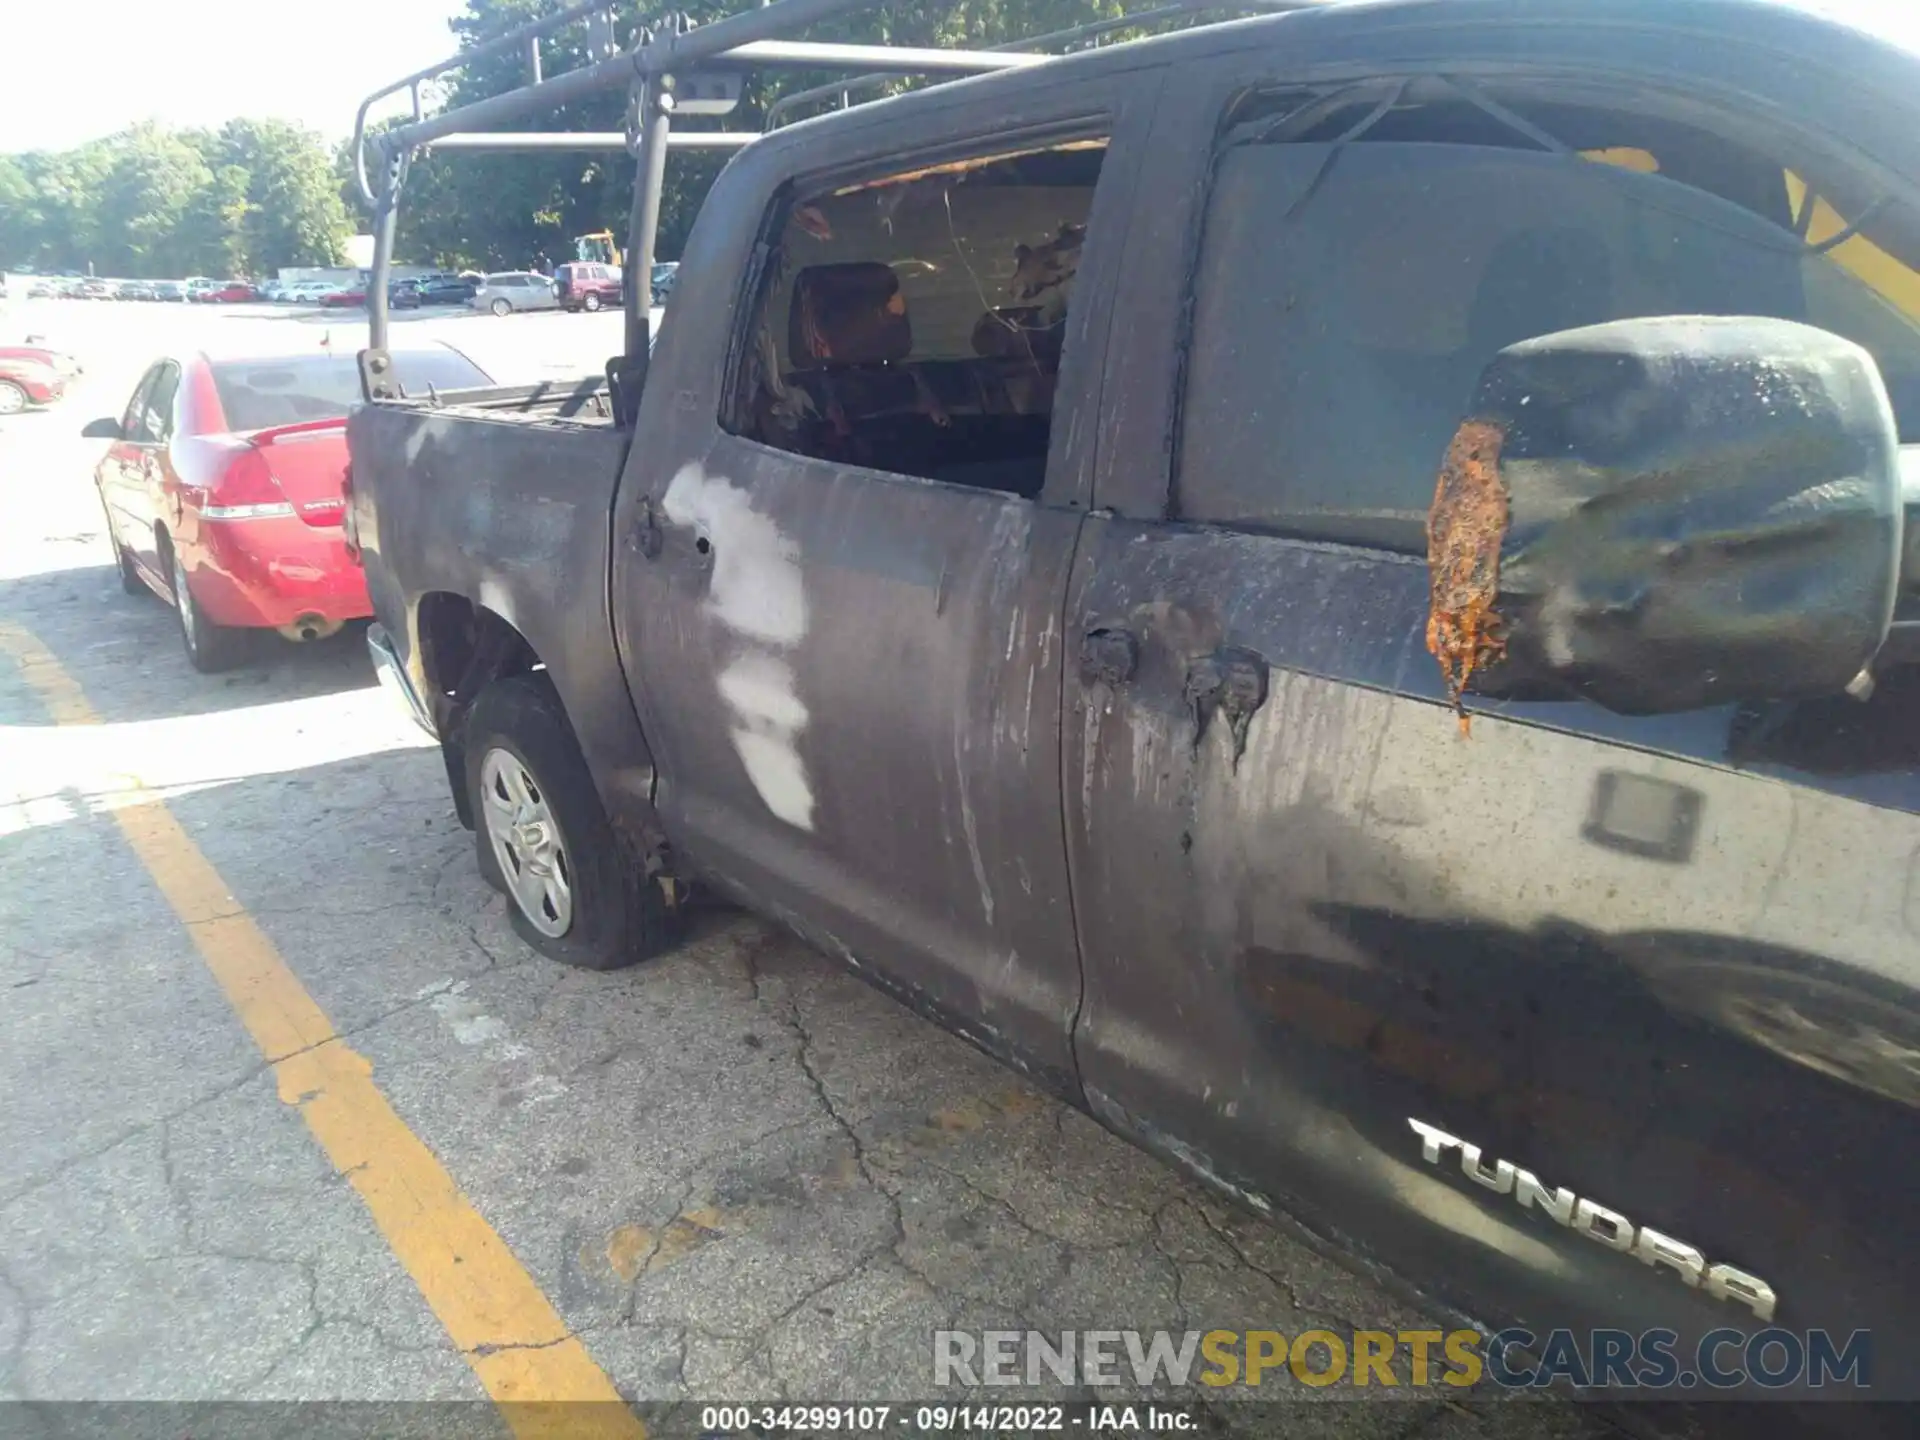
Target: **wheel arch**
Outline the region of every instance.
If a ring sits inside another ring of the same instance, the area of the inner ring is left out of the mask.
[[[431,711],[458,817],[470,829],[475,821],[466,781],[466,720],[474,702],[489,685],[518,674],[545,673],[587,764],[610,820],[637,854],[665,858],[668,846],[654,807],[655,764],[614,651],[603,602],[588,616],[569,612],[546,615],[535,605],[527,618],[545,615],[546,623],[531,636],[503,614],[457,590],[433,590],[422,594],[413,609],[413,635],[422,697]]]
[[[475,822],[465,780],[465,721],[473,703],[489,684],[510,676],[546,670],[545,662],[529,640],[505,617],[457,592],[435,591],[421,596],[415,614],[421,669],[427,683],[427,697],[445,758],[456,811],[463,825],[472,828]]]

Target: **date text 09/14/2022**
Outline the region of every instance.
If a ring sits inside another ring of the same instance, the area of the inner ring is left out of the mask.
[[[1193,1430],[1198,1423],[1194,1415],[1179,1406],[1152,1404],[1008,1404],[706,1406],[701,1411],[701,1440],[760,1433],[817,1432],[873,1437],[895,1433],[975,1433],[1032,1434],[1077,1431],[1090,1434],[1179,1433]]]

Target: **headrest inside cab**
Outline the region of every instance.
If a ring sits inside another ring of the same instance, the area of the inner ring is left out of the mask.
[[[795,277],[789,316],[789,355],[796,370],[877,365],[904,361],[912,351],[912,328],[896,273],[884,263],[865,261],[802,268]]]

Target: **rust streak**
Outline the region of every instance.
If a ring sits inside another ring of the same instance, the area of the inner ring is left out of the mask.
[[[1470,734],[1470,719],[1464,707],[1464,692],[1475,670],[1504,654],[1501,621],[1495,609],[1499,585],[1500,552],[1509,521],[1508,495],[1498,473],[1504,431],[1494,422],[1470,418],[1461,425],[1451,441],[1441,467],[1427,523],[1431,586],[1427,647],[1437,660],[1463,734]]]

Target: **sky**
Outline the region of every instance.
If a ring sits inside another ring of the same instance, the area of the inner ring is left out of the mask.
[[[173,0],[88,7],[55,0],[0,0],[0,153],[67,148],[151,118],[172,127],[213,126],[238,116],[293,119],[333,139],[350,135],[356,105],[371,90],[453,54],[458,46],[446,23],[461,7],[461,0],[323,0],[310,6],[282,0]]]
[[[235,116],[293,119],[333,139],[349,135],[356,104],[371,89],[455,53],[455,41],[445,24],[461,0],[323,0],[309,7],[282,0],[178,0],[87,9],[50,0],[0,1],[0,153],[72,146],[149,118],[174,127],[216,125]],[[1801,0],[1892,36],[1920,51],[1920,0]]]

